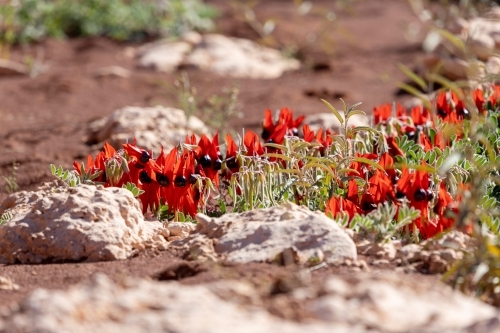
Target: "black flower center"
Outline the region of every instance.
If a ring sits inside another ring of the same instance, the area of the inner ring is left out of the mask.
[[[427,201],[432,201],[434,198],[434,194],[430,189],[428,190],[427,191]]]
[[[209,155],[205,155],[201,157],[198,162],[202,167],[206,168],[210,167],[211,163],[211,159]]]
[[[146,151],[144,149],[141,153],[141,155],[139,159],[139,161],[144,164],[145,164],[149,161],[151,157],[149,153]]]
[[[417,202],[419,202],[427,200],[427,193],[424,189],[420,188],[421,189],[417,189],[414,194],[414,197]]]
[[[188,182],[192,185],[196,183],[199,178],[199,175],[195,174],[191,174],[189,177]]]
[[[160,173],[156,173],[156,179],[159,185],[161,186],[168,187],[170,184],[170,179],[165,175]]]
[[[151,178],[144,169],[139,174],[139,180],[144,184],[148,184],[152,183],[152,179]]]
[[[181,175],[180,175],[175,178],[174,183],[176,187],[185,187],[187,183],[187,181],[185,177]]]
[[[221,159],[218,159],[214,161],[213,165],[213,169],[216,171],[221,170],[222,166],[222,162]]]
[[[271,135],[270,131],[266,130],[268,129],[263,129],[261,136],[263,140],[267,140]]]
[[[226,161],[226,163],[227,167],[232,169],[240,167],[239,166],[239,164],[236,158],[234,157],[231,158]]]
[[[368,211],[376,209],[377,207],[374,203],[368,202],[363,202],[362,207],[362,208],[364,211]]]

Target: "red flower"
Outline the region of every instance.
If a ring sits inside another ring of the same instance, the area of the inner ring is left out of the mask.
[[[391,116],[395,116],[398,120],[402,121],[406,121],[408,117],[406,109],[402,105],[398,103],[395,104],[395,113],[397,114],[393,115],[393,111],[394,107],[393,104],[387,103],[373,109],[374,123],[376,125],[380,123],[386,123]]]
[[[146,191],[138,197],[142,203],[143,214],[150,208],[153,212],[158,206],[159,197],[158,188],[156,184],[156,174],[161,171],[160,167],[151,157],[151,152],[149,152],[136,146],[134,140],[134,144],[122,144],[129,158],[128,165],[129,172],[123,175],[121,183],[132,182],[139,188]]]
[[[384,123],[391,117],[392,111],[392,104],[388,103],[373,108],[374,125],[375,124]]]
[[[264,154],[264,150],[257,135],[249,129],[245,134],[244,141],[243,143],[245,147],[247,152],[246,155],[249,156],[259,156]]]
[[[486,111],[484,108],[485,98],[482,90],[481,89],[477,89],[472,93],[474,101],[479,113],[484,115]]]
[[[378,163],[386,172],[391,182],[395,182],[397,178],[396,175],[396,171],[393,158],[389,155],[390,154],[386,152],[381,155]]]
[[[228,133],[226,136],[226,147],[227,145],[225,162],[227,169],[228,169],[233,173],[239,170],[239,161],[238,163],[237,156],[238,148],[236,144],[232,138]]]
[[[432,145],[428,137],[424,132],[420,132],[419,137],[419,144],[423,147],[425,152],[426,152],[433,149]]]
[[[303,137],[304,141],[311,143],[312,143],[315,138],[314,131],[311,130],[309,126],[310,125],[304,124],[303,127]]]
[[[363,211],[368,212],[376,208],[378,204],[380,204],[392,199],[395,197],[393,188],[392,183],[388,176],[380,170],[376,170],[374,174],[368,181],[368,189],[362,196],[360,202],[360,206]]]
[[[283,144],[285,135],[287,134],[287,126],[284,124],[279,124],[271,135],[266,142],[267,143]]]
[[[389,149],[388,150],[390,155],[395,157],[398,156],[404,156],[404,152],[401,149],[397,143],[396,139],[392,136],[387,136],[386,139],[388,146]]]
[[[86,167],[83,163],[79,163],[74,160],[73,166],[76,172],[82,177],[82,171],[89,176],[101,171],[101,174],[93,181],[103,183],[105,187],[113,186],[121,186],[121,183],[114,183],[118,181],[115,179],[110,179],[106,174],[106,163],[111,159],[115,158],[121,161],[121,156],[118,155],[113,147],[106,142],[104,145],[104,151],[99,152],[94,161],[91,155],[88,155]]]
[[[268,109],[265,110],[263,125],[262,137],[264,141],[268,141],[272,137],[274,133],[277,129],[279,125],[284,125],[285,129],[285,135],[298,136],[298,129],[302,123],[305,118],[304,116],[301,116],[296,119],[293,119],[293,113],[290,109],[286,108],[282,108],[279,115],[278,120],[275,124],[273,121],[272,112]]]
[[[372,168],[371,166],[367,164],[362,162],[355,161],[351,163],[350,169],[354,169],[358,172],[357,174],[352,172],[347,174],[351,176],[355,176],[357,175],[361,177],[362,178],[366,178],[367,175],[371,172]],[[366,154],[361,154],[357,153],[356,152],[355,157],[360,157],[375,161],[378,159],[377,155],[372,153]]]
[[[170,213],[182,212],[189,215],[194,216],[197,211],[197,204],[199,200],[197,190],[191,186],[196,181],[195,170],[195,162],[194,153],[188,150],[184,150],[180,156],[177,148],[173,148],[166,157],[162,151],[157,161],[161,170],[156,176],[161,200],[168,205]]]
[[[331,214],[335,218],[340,212],[344,212],[348,214],[350,221],[356,213],[360,213],[358,207],[351,201],[342,197],[338,197],[332,196],[329,200],[326,207],[325,214]]]
[[[320,147],[320,152],[321,156],[325,156],[327,151],[329,150],[333,142],[332,131],[328,129],[323,133],[323,131],[320,127],[316,135],[316,139],[318,143],[322,145],[322,147]]]
[[[294,136],[298,136],[298,129],[304,120],[306,116],[301,116],[295,119],[293,119],[293,111],[287,108],[282,108],[280,111],[279,122],[280,124],[284,124],[287,128],[287,135]]]
[[[413,122],[416,126],[421,125],[426,125],[431,118],[430,119],[430,114],[428,109],[421,106],[416,106],[412,108],[410,112]]]
[[[196,157],[198,166],[200,166],[203,173],[205,175],[217,186],[219,185],[219,172],[222,168],[222,163],[221,154],[219,148],[218,137],[218,133],[216,133],[213,138],[212,141],[205,135],[202,136],[198,144],[199,149],[196,153]]]

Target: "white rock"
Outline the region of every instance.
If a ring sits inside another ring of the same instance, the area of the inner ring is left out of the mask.
[[[16,333],[20,332],[71,333],[97,332],[116,333],[130,332],[137,333],[184,332],[216,333],[223,332],[253,333],[282,332],[296,333],[311,332],[331,332],[331,327],[323,323],[302,324],[283,320],[271,315],[262,309],[244,307],[219,298],[209,287],[201,285],[193,286],[185,286],[174,282],[162,283],[143,280],[129,280],[119,285],[115,284],[104,275],[98,275],[90,285],[73,287],[66,291],[53,291],[38,289],[20,304],[20,308],[0,321],[0,332]],[[360,333],[366,331],[351,328],[340,324],[334,331],[341,333]],[[233,281],[225,281],[230,289]],[[235,289],[242,290],[237,285]]]
[[[179,236],[183,238],[187,237],[191,232],[195,230],[196,226],[196,224],[189,222],[170,222],[167,224],[167,228],[170,232],[170,236]]]
[[[471,39],[469,43],[471,50],[478,58],[482,60],[486,60],[490,57],[495,53],[495,41],[490,35],[486,34],[479,34]]]
[[[105,188],[101,186],[82,185],[72,188],[57,188],[35,192],[20,192],[6,199],[1,208],[13,213],[13,217],[0,226],[0,263],[33,263],[65,261],[97,261],[127,259],[138,251],[148,248],[166,249],[167,245],[165,238],[170,234],[159,222],[146,222],[143,217],[139,203],[128,190],[121,188]]]
[[[137,140],[137,145],[144,148],[153,150],[158,155],[161,145],[167,151],[184,141],[186,135],[195,134],[199,136],[203,134],[210,134],[210,131],[200,119],[194,116],[187,118],[184,111],[177,109],[160,106],[152,107],[137,107],[129,106],[117,110],[107,117],[105,121],[101,120],[97,121],[89,134],[88,140],[94,142],[101,142],[106,141],[116,148],[121,148],[122,143],[132,142],[135,137]]]
[[[361,254],[371,256],[375,256],[379,258],[392,259],[396,257],[397,252],[396,248],[392,242],[384,243],[377,243],[366,240],[361,242],[357,242],[356,245],[358,254]]]
[[[497,314],[496,309],[477,300],[471,299],[441,283],[423,283],[420,287],[415,281],[412,285],[397,275],[371,276],[358,274],[354,277],[343,279],[336,277],[330,277],[325,290],[330,293],[314,301],[309,307],[312,313],[319,319],[336,323],[359,324],[373,329],[377,332],[441,332],[445,330],[457,331],[479,321],[495,318]]]
[[[258,45],[252,41],[215,34],[200,35],[191,33],[185,35],[181,41],[173,42],[166,40],[153,43],[145,46],[138,52],[140,65],[144,67],[152,67],[162,71],[171,71],[181,67],[195,67],[200,69],[214,72],[224,76],[240,78],[273,79],[282,76],[285,71],[295,70],[299,68],[300,64],[298,60],[284,58],[279,51]]]
[[[20,287],[11,279],[7,277],[0,276],[0,290],[19,290]]]
[[[317,131],[320,127],[324,130],[329,129],[333,130],[335,133],[339,133],[342,127],[338,119],[333,113],[329,112],[330,113],[322,113],[307,115],[304,121],[305,124],[308,124],[312,131]],[[359,115],[355,115],[351,117],[350,116],[348,124],[350,126],[369,126],[370,121],[367,116]]]
[[[458,39],[462,40],[465,46],[465,50],[459,47],[449,39],[439,35],[435,32],[430,32],[423,46],[429,54],[425,56],[422,65],[427,70],[434,70],[439,69],[439,73],[452,80],[472,79],[481,81],[487,74],[497,72],[495,60],[490,61],[490,59],[500,52],[500,20],[498,17],[500,11],[498,8],[494,8],[483,17],[477,17],[469,20],[459,19],[448,28]],[[479,60],[480,64],[469,65],[465,59],[474,60]],[[485,67],[485,61],[489,72],[481,68]]]
[[[200,44],[196,45],[193,51],[186,59],[184,64],[194,66],[204,70],[209,70],[224,76],[240,78],[267,79],[273,79],[282,76],[285,71],[294,70],[300,68],[300,63],[294,59],[287,59],[282,56],[279,51],[258,45],[252,41],[238,38],[227,37],[222,35],[212,34],[203,36],[203,40]]]
[[[8,76],[25,75],[29,75],[30,71],[28,67],[26,65],[7,59],[0,59],[0,76]]]
[[[487,73],[496,75],[500,74],[500,56],[492,56],[487,60],[486,65],[487,69]]]
[[[94,71],[94,76],[98,78],[105,77],[113,77],[126,78],[130,77],[131,73],[131,71],[125,68],[118,66],[106,66],[108,67],[103,67],[99,68]]]
[[[434,238],[427,240],[421,244],[426,250],[443,250],[449,248],[460,250],[470,249],[472,245],[472,241],[470,236],[460,231],[456,230],[451,231],[446,233],[438,238]]]
[[[153,68],[159,71],[163,71],[167,72],[175,70],[183,61],[192,49],[192,45],[190,43],[183,41],[174,42],[160,41],[149,45],[147,45],[138,51],[140,58],[139,62],[141,67]]]
[[[448,57],[441,59],[442,63],[442,71],[443,75],[450,79],[454,80],[467,79],[467,72],[469,67],[468,62],[462,59],[453,57]]]
[[[398,252],[398,256],[402,259],[404,263],[413,263],[413,262],[421,260],[421,258],[422,246],[417,244],[410,244],[403,246]]]
[[[348,259],[356,260],[357,256],[354,241],[344,232],[340,226],[320,212],[312,212],[306,208],[288,203],[281,206],[258,210],[254,210],[238,214],[227,214],[219,218],[212,219],[202,214],[197,215],[198,224],[194,234],[182,241],[187,251],[199,250],[198,255],[212,258],[221,257],[229,261],[244,263],[253,262],[267,262],[274,261],[285,253],[292,252],[294,260],[298,263],[305,263],[311,260],[317,260],[318,249],[323,253],[325,262],[330,263]]]
[[[295,288],[289,292],[290,298],[275,296],[271,302],[285,309],[301,302],[305,306],[307,321],[300,323],[285,320],[269,314],[265,305],[270,299],[264,299],[258,289],[248,282],[225,280],[203,285],[182,285],[176,282],[161,283],[140,279],[127,279],[115,284],[102,274],[97,275],[84,285],[75,285],[64,291],[37,289],[17,306],[0,308],[0,333],[41,332],[66,332],[70,333],[91,332],[121,333],[192,332],[246,332],[377,333],[417,332],[421,333],[496,332],[500,326],[497,318],[498,312],[495,308],[465,296],[443,284],[427,280],[405,279],[403,275],[381,273],[376,276],[358,273],[330,277],[326,281]]]

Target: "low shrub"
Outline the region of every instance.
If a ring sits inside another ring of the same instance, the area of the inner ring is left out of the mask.
[[[215,9],[204,4],[202,0],[173,0],[169,1],[115,0],[20,0],[14,4],[0,5],[1,28],[5,41],[8,36],[10,41],[21,42],[39,41],[47,37],[53,37],[57,38],[83,36],[105,36],[118,40],[141,40],[149,36],[178,36],[183,33],[194,29],[207,30],[213,27],[212,19],[217,15]]]

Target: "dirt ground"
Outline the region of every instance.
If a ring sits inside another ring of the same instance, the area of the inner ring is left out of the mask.
[[[313,1],[316,12],[301,18],[291,0],[265,0],[255,7],[256,16],[261,22],[272,18],[277,24],[273,34],[278,46],[306,45],[298,52],[303,64],[301,69],[274,80],[229,79],[210,73],[190,69],[187,73],[191,83],[202,97],[217,93],[224,87],[240,89],[239,104],[243,117],[231,120],[234,129],[259,128],[264,110],[291,107],[297,115],[329,111],[318,99],[325,98],[340,108],[340,96],[350,103],[363,102],[361,109],[368,112],[381,103],[406,100],[409,96],[398,96],[396,84],[406,79],[397,66],[398,62],[414,69],[422,53],[420,45],[425,33],[410,34],[421,25],[404,0],[356,1],[351,8],[340,10],[334,5],[341,2],[326,0]],[[180,77],[180,73],[165,74],[138,68],[136,60],[126,56],[129,50],[141,45],[114,42],[103,38],[89,38],[66,40],[49,40],[37,45],[13,48],[11,58],[20,60],[27,54],[43,54],[43,62],[49,66],[47,71],[34,78],[22,77],[0,77],[0,106],[1,132],[0,175],[10,176],[13,162],[19,163],[16,180],[22,190],[35,189],[44,182],[52,180],[49,168],[50,163],[70,168],[74,159],[82,160],[92,149],[83,141],[89,122],[109,114],[116,109],[129,105],[146,106],[161,104],[167,106],[178,106],[177,95],[173,88],[173,82]],[[0,291],[0,304],[18,301],[36,287],[64,288],[88,278],[92,273],[100,271],[117,280],[129,275],[159,279],[162,271],[166,277],[183,279],[187,283],[199,283],[210,280],[236,277],[266,284],[266,289],[281,275],[292,269],[267,264],[198,266],[181,260],[171,252],[157,254],[147,253],[126,261],[107,263],[81,263],[0,266],[0,275],[11,277],[21,287],[21,291]],[[256,40],[260,37],[242,18],[242,14],[229,5],[227,0],[210,0],[222,12],[217,21],[217,33]],[[120,66],[132,71],[130,78],[94,77],[95,70],[105,66]],[[336,19],[315,43],[308,43],[312,32],[321,32],[325,24],[324,13],[328,10],[334,10]],[[349,274],[350,268],[329,267],[313,272],[313,278],[321,278],[329,274]],[[0,178],[0,200],[6,197],[5,182]],[[438,279],[413,274],[406,277],[412,279]],[[391,269],[395,267],[372,267],[372,270]],[[177,273],[180,264],[183,268]]]

